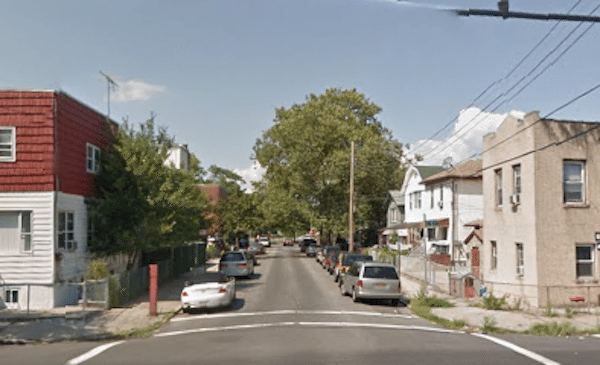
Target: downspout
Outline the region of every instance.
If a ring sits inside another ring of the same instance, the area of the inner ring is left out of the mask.
[[[58,284],[58,267],[57,260],[58,256],[56,239],[57,225],[57,193],[59,190],[59,170],[58,163],[59,159],[58,142],[58,111],[57,94],[55,91],[53,94],[53,144],[54,142],[53,151],[53,170],[54,176],[53,199],[52,237],[51,237],[53,257],[52,258],[53,285]],[[54,295],[54,302],[56,299],[56,295]]]

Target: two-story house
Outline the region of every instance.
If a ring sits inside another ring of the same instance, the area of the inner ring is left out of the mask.
[[[467,251],[464,247],[463,242],[473,230],[465,224],[483,219],[482,168],[482,159],[463,162],[456,166],[452,166],[442,171],[423,179],[421,183],[425,188],[422,194],[422,208],[426,218],[426,236],[429,248],[434,248],[437,252],[449,255],[449,263],[465,266],[467,262]]]
[[[380,243],[385,244],[396,250],[402,250],[411,248],[407,243],[408,230],[404,226],[404,217],[405,213],[404,192],[401,190],[389,190],[389,201],[386,216],[386,227],[381,232],[381,236]]]
[[[496,296],[508,295],[510,299],[532,307],[569,305],[576,297],[597,305],[600,297],[600,278],[598,253],[600,237],[600,124],[539,118],[538,112],[531,112],[521,118],[510,115],[501,123],[496,132],[484,136],[483,169],[484,216],[485,221],[483,280],[488,289]]]
[[[403,182],[401,190],[404,194],[405,221],[403,227],[408,230],[406,239],[406,243],[414,247],[421,245],[424,232],[425,221],[432,221],[431,216],[430,208],[427,203],[427,199],[425,187],[421,182],[428,177],[444,170],[442,166],[418,166],[410,165],[407,170]],[[447,226],[447,223],[435,221],[436,226]],[[431,252],[431,245],[427,244],[427,252]]]
[[[0,91],[0,284],[2,300],[7,307],[18,308],[44,309],[78,303],[78,287],[87,266],[86,255],[87,238],[91,228],[88,224],[84,197],[96,195],[95,176],[99,171],[101,154],[111,143],[112,129],[116,126],[103,115],[61,91]]]

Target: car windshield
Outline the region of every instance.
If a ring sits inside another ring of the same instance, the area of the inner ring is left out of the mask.
[[[226,253],[222,255],[221,261],[244,261],[245,259],[243,254],[239,252],[235,252],[237,253]]]
[[[220,273],[216,273],[210,272],[212,273],[207,273],[201,274],[198,278],[194,278],[193,282],[191,283],[196,284],[207,283],[212,282],[225,283],[229,280],[226,274]]]
[[[396,271],[393,267],[385,266],[368,266],[364,268],[363,278],[391,279],[397,280],[398,276]]]

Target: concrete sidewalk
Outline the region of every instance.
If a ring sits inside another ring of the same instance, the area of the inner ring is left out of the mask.
[[[544,308],[537,308],[514,310],[488,310],[476,305],[482,302],[482,297],[468,298],[454,298],[445,293],[429,289],[426,294],[448,299],[455,307],[443,308],[432,308],[432,314],[451,321],[456,320],[464,320],[471,329],[481,329],[486,323],[495,322],[495,327],[511,331],[522,332],[528,330],[536,324],[562,323],[569,322],[578,329],[582,331],[593,330],[600,333],[600,308],[596,307],[587,308],[587,307],[578,308],[572,318],[567,318],[565,309],[559,308],[553,308],[554,317],[548,317]],[[402,274],[402,287],[407,296],[412,298],[418,295],[422,287],[421,282],[413,277]]]
[[[192,279],[194,275],[203,272],[215,263],[209,261],[206,266],[200,267],[158,287],[157,316],[150,316],[149,311],[149,298],[147,294],[120,307],[103,310],[99,308],[83,308],[79,306],[56,308],[46,311],[28,311],[0,310],[0,344],[22,344],[40,342],[53,342],[65,340],[99,340],[123,337],[134,331],[147,330],[149,331],[163,323],[181,308],[180,295],[185,281]]]

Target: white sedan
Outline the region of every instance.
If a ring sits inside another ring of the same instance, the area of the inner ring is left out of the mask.
[[[203,273],[191,282],[187,282],[181,293],[181,299],[182,309],[186,314],[191,309],[226,307],[231,305],[236,296],[235,278],[231,278],[223,273]]]

